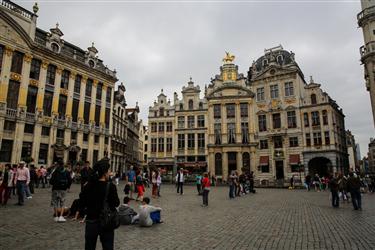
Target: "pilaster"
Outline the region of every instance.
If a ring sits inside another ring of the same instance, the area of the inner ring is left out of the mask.
[[[58,106],[59,102],[60,88],[61,78],[62,70],[63,70],[62,68],[58,66],[56,71],[56,75],[54,85],[54,92],[53,99],[52,110],[52,114],[58,114]]]
[[[86,83],[88,79],[87,76],[82,76],[81,85],[80,94],[80,98],[78,114],[78,120],[84,121],[83,120],[85,98],[86,84]]]
[[[6,103],[10,74],[11,65],[12,57],[14,49],[9,47],[5,47],[5,52],[3,57],[1,74],[0,81],[0,103]]]
[[[228,154],[227,152],[223,152],[222,155],[222,161],[223,159],[222,166],[222,170],[223,168],[222,174],[223,172],[222,181],[227,180],[228,174]]]
[[[15,135],[13,143],[11,160],[12,164],[18,164],[21,159],[22,146],[23,142],[23,138],[24,132],[25,122],[21,120],[19,120],[16,124],[16,128],[14,133]]]
[[[237,170],[240,175],[242,172],[243,164],[243,160],[242,151],[238,151],[240,152],[237,152]]]
[[[74,82],[76,75],[75,73],[71,72],[69,79],[68,92],[67,100],[66,115],[67,118],[71,118],[72,116],[72,110],[73,96],[74,86]]]
[[[18,107],[23,109],[26,110],[26,106],[28,87],[30,79],[29,78],[32,56],[28,54],[25,54],[22,66],[22,74],[19,92],[18,103]]]
[[[37,164],[38,164],[39,158],[39,152],[41,136],[42,126],[40,123],[36,123],[34,127],[34,134],[32,146],[32,158],[34,159],[34,163]]]
[[[39,77],[38,89],[37,98],[36,108],[38,112],[42,113],[43,111],[43,106],[45,90],[46,75],[47,75],[48,62],[46,61],[42,61],[41,65],[41,69]]]
[[[97,87],[98,81],[94,79],[92,87],[91,99],[90,114],[90,119],[89,117],[90,122],[94,122],[95,120],[95,115],[96,103],[96,99]]]

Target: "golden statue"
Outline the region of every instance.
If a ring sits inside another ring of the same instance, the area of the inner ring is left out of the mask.
[[[225,52],[226,54],[227,55],[223,58],[223,62],[226,63],[232,63],[234,61],[235,57],[235,56],[230,54],[229,52]]]

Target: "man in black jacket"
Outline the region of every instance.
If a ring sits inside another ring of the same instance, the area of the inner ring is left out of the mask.
[[[361,203],[360,183],[360,180],[358,176],[355,176],[353,172],[350,172],[349,174],[349,178],[347,183],[350,194],[351,194],[352,202],[354,210],[362,210]]]
[[[336,172],[335,176],[331,176],[331,178],[329,184],[332,196],[332,205],[334,208],[338,208],[339,206],[339,187],[337,179],[337,174]]]

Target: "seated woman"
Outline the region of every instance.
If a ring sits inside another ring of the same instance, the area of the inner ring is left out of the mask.
[[[162,223],[160,215],[160,211],[163,210],[159,207],[156,207],[149,205],[150,201],[150,198],[146,197],[144,197],[141,205],[139,215],[135,216],[134,221],[138,219],[139,223],[139,225],[145,227],[149,227],[156,223]]]
[[[124,197],[123,204],[119,206],[118,210],[120,219],[120,224],[123,225],[129,225],[134,223],[135,221],[134,219],[137,214],[129,205],[130,199],[128,196]]]

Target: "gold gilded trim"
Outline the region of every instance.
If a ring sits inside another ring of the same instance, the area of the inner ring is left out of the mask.
[[[62,94],[68,96],[69,92],[67,89],[61,88],[60,90],[60,94]]]
[[[17,81],[21,81],[22,77],[21,75],[13,72],[11,72],[10,77],[11,80]]]
[[[5,49],[6,54],[8,57],[12,56],[12,55],[14,51],[14,49],[10,47],[6,46]]]
[[[34,79],[30,79],[29,84],[32,86],[38,87],[39,83],[39,81]]]
[[[24,56],[24,60],[26,63],[30,63],[31,62],[33,57],[32,56],[31,54],[25,54]]]

